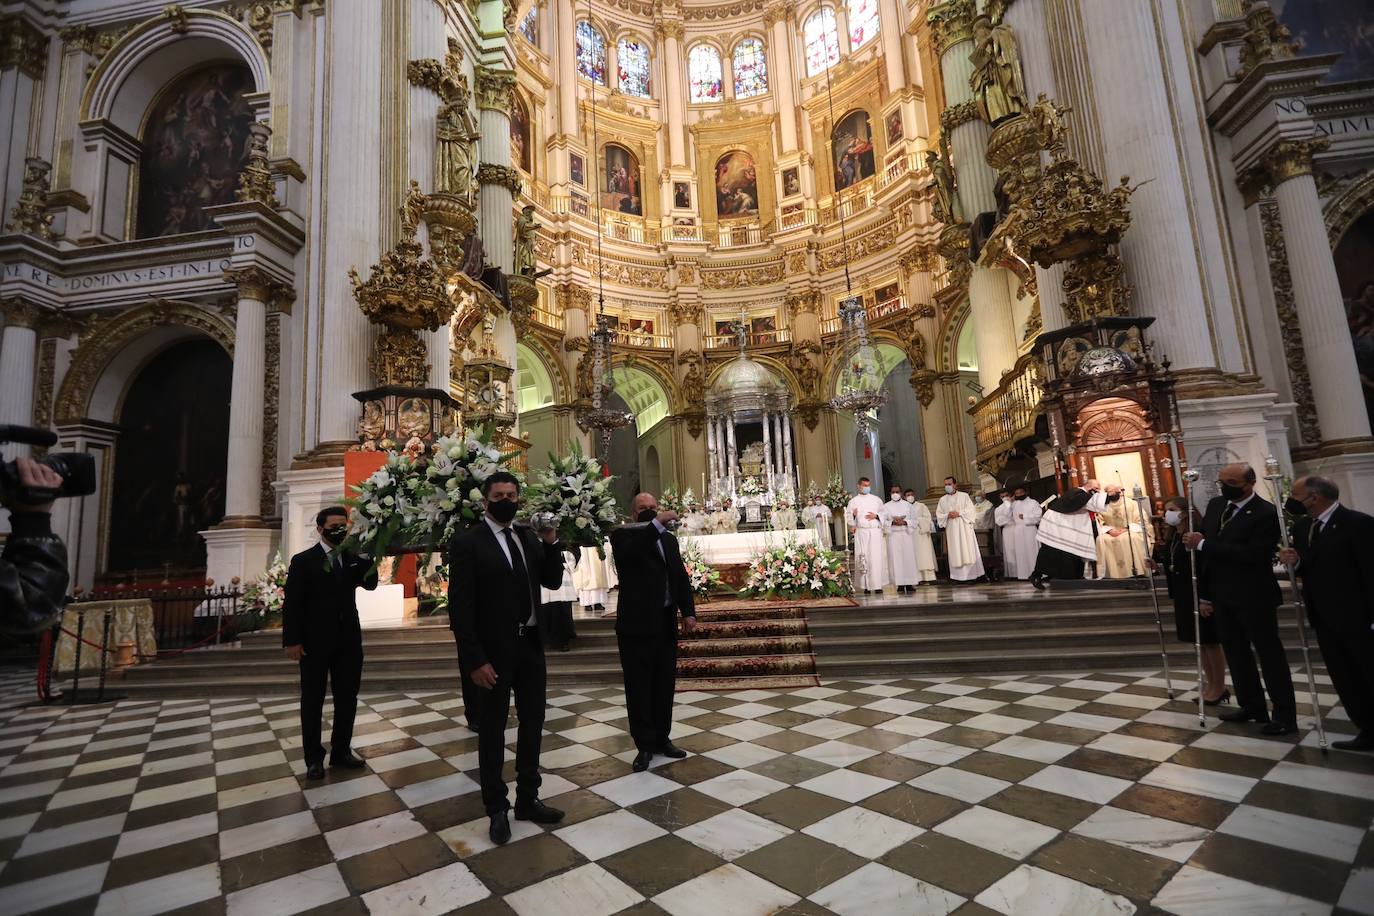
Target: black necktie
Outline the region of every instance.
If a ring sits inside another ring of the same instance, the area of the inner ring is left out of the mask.
[[[1319,519],[1314,520],[1310,531],[1309,540],[1309,545],[1315,542],[1323,529],[1323,522]]]
[[[517,590],[516,607],[519,617],[517,623],[523,624],[528,620],[531,604],[531,592],[527,568],[517,545],[511,528],[505,528],[503,532],[508,550],[514,575],[519,585]]]
[[[1234,516],[1238,510],[1238,507],[1233,503],[1229,503],[1223,514],[1221,522],[1221,527],[1224,528]]]

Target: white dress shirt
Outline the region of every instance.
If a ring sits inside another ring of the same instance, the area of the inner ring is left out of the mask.
[[[496,540],[513,571],[514,566],[507,541],[504,532],[512,529],[510,524],[503,525],[493,519],[488,515],[484,514],[483,519],[495,536]],[[520,537],[512,532],[512,539],[515,543],[527,570],[528,568],[528,558],[524,550]],[[535,602],[532,595],[531,600],[531,612],[525,626],[535,626],[537,622],[535,612]]]

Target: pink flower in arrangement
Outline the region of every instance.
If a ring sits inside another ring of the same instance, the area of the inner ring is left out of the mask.
[[[808,558],[813,558],[816,556],[816,552],[815,548],[807,548],[807,554]]]

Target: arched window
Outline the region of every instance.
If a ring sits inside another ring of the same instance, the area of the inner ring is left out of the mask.
[[[531,9],[520,25],[519,30],[522,35],[532,44],[538,45],[538,8],[536,7]]]
[[[808,76],[814,75],[837,63],[839,59],[839,46],[835,15],[833,9],[825,7],[812,14],[804,23],[804,35],[807,71]]]
[[[650,66],[649,51],[647,45],[640,41],[631,39],[621,39],[617,46],[618,84],[620,91],[627,94],[645,98],[650,97]]]
[[[606,85],[606,47],[604,37],[589,22],[582,20],[576,24],[577,66],[580,74],[600,85]]]
[[[879,33],[880,26],[878,0],[847,0],[847,8],[851,47],[856,50]]]
[[[705,103],[719,101],[722,96],[722,66],[719,53],[712,45],[698,44],[692,48],[689,54],[689,70],[690,100],[695,103]]]
[[[763,42],[756,38],[748,38],[739,42],[733,49],[732,62],[735,95],[737,99],[744,99],[764,93],[768,91],[767,69]]]

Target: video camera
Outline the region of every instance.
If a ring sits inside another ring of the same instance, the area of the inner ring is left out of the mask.
[[[13,460],[0,464],[0,503],[30,505],[50,502],[56,498],[92,495],[96,489],[95,463],[92,455],[86,453],[67,452],[47,454],[34,460],[56,472],[62,479],[61,487],[49,488],[25,486],[21,482],[16,464]],[[50,431],[26,426],[0,425],[0,444],[13,442],[47,447],[56,444],[58,436]]]

